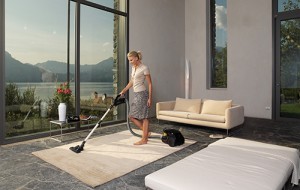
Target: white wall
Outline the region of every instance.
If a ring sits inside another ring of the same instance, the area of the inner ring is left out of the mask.
[[[271,110],[265,110],[272,105],[272,0],[228,0],[227,20],[228,22],[228,89],[207,89],[207,39],[206,0],[130,0],[130,11],[129,40],[130,50],[142,50],[144,57],[144,63],[150,67],[154,88],[154,97],[152,115],[154,116],[155,103],[158,101],[173,100],[177,97],[184,97],[184,65],[185,59],[190,60],[191,66],[191,98],[232,99],[234,103],[243,105],[245,108],[245,115],[249,117],[266,118],[271,118]]]
[[[191,67],[192,72],[190,77],[191,87],[191,98],[203,98],[208,96],[205,91],[206,91],[206,53],[207,55],[206,48],[206,11],[205,7],[206,5],[205,0],[188,0],[185,4],[185,51],[186,59],[190,61]]]
[[[272,0],[253,0],[249,1],[245,0],[227,0],[227,7],[228,41],[228,85],[227,89],[206,89],[207,71],[207,46],[206,5],[206,1],[192,0],[187,0],[185,7],[186,24],[185,29],[186,58],[191,60],[192,66],[192,98],[232,99],[236,103],[245,106],[245,115],[250,117],[265,118],[272,118],[271,110],[265,110],[272,105],[272,19]]]
[[[228,47],[229,78],[228,78],[230,86],[229,89],[236,101],[243,103],[246,109],[246,114],[252,117],[271,118],[271,110],[266,110],[266,107],[270,107],[272,104],[272,77],[273,73],[272,66],[273,62],[272,55],[272,0],[266,0],[263,1],[259,0],[246,1],[242,3],[240,0],[231,0],[228,6],[228,16],[229,18],[228,23]]]
[[[173,99],[177,96],[184,97],[184,70],[185,48],[184,41],[185,37],[184,20],[184,1],[180,0],[130,0],[129,19],[129,50],[140,50],[143,54],[143,62],[149,66],[153,84],[153,103],[150,115],[155,116],[155,103],[158,101],[163,101]],[[132,99],[132,89],[130,92],[130,99]]]

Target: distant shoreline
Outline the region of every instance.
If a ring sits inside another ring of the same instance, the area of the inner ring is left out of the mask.
[[[80,90],[81,90],[80,94],[80,98],[86,100],[94,98],[92,96],[94,92],[97,92],[100,96],[105,93],[109,96],[113,96],[114,92],[113,82],[81,82],[80,85]],[[36,82],[32,83],[26,82],[24,83],[15,83],[18,87],[21,93],[25,91],[27,88],[32,87],[30,88],[35,88],[35,94],[39,99],[46,100],[53,97],[56,90],[56,87],[61,83],[57,82]],[[75,83],[73,82],[74,83],[70,82],[70,87],[73,92],[75,91]]]

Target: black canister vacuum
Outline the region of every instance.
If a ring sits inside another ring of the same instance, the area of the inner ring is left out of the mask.
[[[129,104],[127,100],[124,95],[119,94],[119,95],[116,96],[113,103],[108,109],[102,117],[96,124],[89,134],[88,135],[81,144],[74,147],[70,147],[69,149],[76,153],[80,153],[84,148],[84,146],[86,142],[97,128],[100,126],[103,120],[112,108],[121,104],[126,103],[127,107],[127,114],[129,110]],[[127,116],[127,125],[128,129],[132,134],[133,135],[138,137],[142,137],[142,136],[134,132],[131,127],[129,123],[129,120]],[[152,136],[148,138],[162,138],[159,136]]]

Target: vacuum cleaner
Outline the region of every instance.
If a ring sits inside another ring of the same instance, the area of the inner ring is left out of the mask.
[[[84,146],[86,142],[97,128],[99,127],[103,120],[111,109],[114,107],[124,103],[126,103],[127,107],[127,114],[129,110],[129,104],[127,100],[124,95],[118,94],[120,95],[117,95],[112,104],[107,110],[100,120],[99,120],[91,131],[81,144],[74,147],[70,147],[69,149],[76,153],[80,153],[84,148]],[[128,130],[132,133],[132,135],[139,137],[143,137],[142,136],[134,132],[131,127],[129,123],[129,120],[127,116],[127,126]],[[162,138],[159,136],[152,136],[148,138]]]

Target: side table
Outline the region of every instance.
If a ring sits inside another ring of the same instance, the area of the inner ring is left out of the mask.
[[[62,132],[63,134],[62,130],[63,132],[63,126],[68,125],[73,125],[79,123],[80,123],[80,121],[70,122],[61,121],[57,120],[51,120],[50,123],[50,138],[52,138],[54,140],[61,142],[63,141]],[[60,140],[56,138],[55,139],[52,135],[52,125],[59,125],[60,127],[61,134],[60,135]]]

